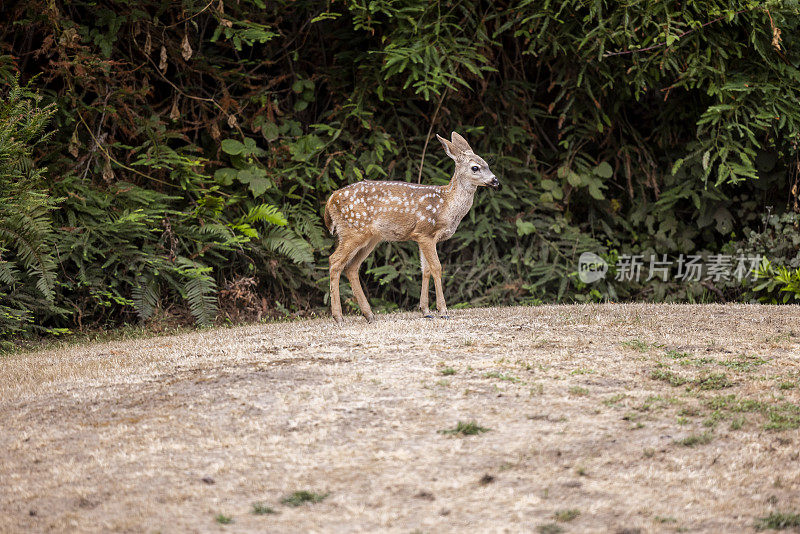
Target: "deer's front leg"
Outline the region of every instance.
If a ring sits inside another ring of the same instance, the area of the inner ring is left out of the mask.
[[[447,317],[447,310],[442,288],[441,273],[441,266],[436,249],[436,242],[432,240],[419,242],[420,248],[423,253],[431,275],[433,276],[436,294],[437,310],[442,317]],[[425,291],[425,299],[427,304],[427,291]],[[427,289],[427,283],[422,289]]]
[[[421,244],[419,245],[419,251],[422,274],[421,293],[419,307],[424,317],[431,318],[432,316],[429,309],[429,288],[430,270]]]

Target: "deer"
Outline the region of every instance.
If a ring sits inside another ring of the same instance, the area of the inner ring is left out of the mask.
[[[334,191],[326,202],[323,221],[331,234],[338,237],[338,243],[330,258],[330,291],[332,316],[338,325],[343,323],[339,286],[341,272],[349,279],[353,294],[367,322],[372,323],[376,319],[359,281],[359,269],[362,263],[379,243],[385,241],[414,241],[418,244],[422,275],[422,283],[419,307],[424,318],[434,318],[429,309],[429,280],[433,275],[437,310],[441,318],[448,318],[441,278],[442,270],[436,247],[437,243],[449,239],[472,206],[477,187],[487,186],[499,191],[501,185],[485,161],[474,152],[466,140],[458,133],[452,131],[450,141],[436,134],[446,153],[455,163],[455,169],[449,184],[441,186],[395,181],[379,181],[363,180]]]

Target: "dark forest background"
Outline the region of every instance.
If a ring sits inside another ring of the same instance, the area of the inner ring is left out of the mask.
[[[209,323],[309,314],[327,304],[327,257],[334,243],[322,224],[321,210],[331,190],[367,178],[446,183],[453,167],[432,135],[460,131],[505,184],[498,194],[483,190],[452,240],[439,245],[451,306],[616,300],[793,302],[800,297],[800,156],[800,33],[797,2],[711,1],[484,1],[426,2],[414,0],[272,1],[35,1],[2,3],[0,33],[0,338],[118,326],[143,320]],[[764,254],[756,280],[615,281],[613,276],[587,287],[576,276],[577,257],[586,250],[602,255],[613,266],[622,255]],[[363,278],[377,309],[416,307],[421,279],[416,245],[384,244],[367,261]]]

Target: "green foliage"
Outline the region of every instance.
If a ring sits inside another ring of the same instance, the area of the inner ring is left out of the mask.
[[[441,434],[450,435],[459,435],[463,436],[478,435],[482,433],[489,432],[491,429],[480,426],[477,422],[473,421],[466,422],[458,421],[455,427],[451,429],[446,429],[437,431]]]
[[[44,195],[39,211],[9,210],[34,217],[30,250],[17,241],[4,246],[0,274],[11,323],[70,328],[152,318],[162,312],[209,324],[238,304],[225,301],[225,286],[244,278],[254,280],[249,302],[259,302],[259,314],[306,310],[326,303],[327,256],[334,243],[322,226],[321,208],[332,190],[361,179],[417,180],[420,169],[424,183],[444,184],[453,166],[428,135],[458,130],[487,158],[505,186],[501,192],[478,191],[474,206],[452,239],[440,245],[449,302],[454,306],[555,301],[758,299],[791,300],[799,255],[797,227],[784,224],[781,247],[766,247],[779,236],[773,221],[799,211],[797,177],[800,116],[800,24],[796,3],[706,0],[654,2],[518,2],[505,7],[470,0],[453,4],[408,0],[349,0],[325,4],[307,1],[136,2],[72,2],[57,9],[39,0],[12,7],[14,24],[3,28],[14,55],[0,57],[0,76],[10,81],[16,74],[39,88],[56,133],[35,146],[31,136],[25,170],[48,168],[46,184],[27,189]],[[768,257],[782,281],[757,289],[734,280],[618,282],[611,276],[587,286],[576,277],[576,262],[582,252],[595,252],[613,265],[621,255],[755,253]],[[383,245],[367,260],[365,285],[373,300],[411,308],[421,290],[417,246],[406,244]],[[63,198],[55,212],[44,198]],[[3,214],[2,225],[23,225]]]
[[[300,491],[296,491],[282,499],[281,502],[286,505],[293,507],[299,507],[306,503],[310,503],[313,504],[321,502],[330,494],[328,493],[319,493],[302,490]]]
[[[269,515],[277,513],[273,508],[263,503],[257,502],[252,504],[252,513],[256,515]]]
[[[755,528],[760,531],[769,529],[776,530],[781,530],[800,527],[800,513],[773,512],[768,515],[757,519],[755,523]]]
[[[21,87],[14,79],[0,103],[0,347],[4,346],[10,336],[33,331],[41,333],[47,331],[34,325],[34,314],[56,314],[60,311],[54,306],[54,290],[56,283],[56,263],[52,253],[54,242],[50,214],[56,203],[47,193],[42,178],[46,169],[37,166],[32,157],[35,145],[46,143],[51,133],[46,131],[55,109],[53,105],[39,107],[40,97],[27,86]]]
[[[764,227],[760,232],[752,231],[748,240],[751,247],[756,250],[763,251],[764,256],[756,272],[756,283],[752,289],[753,294],[762,302],[769,303],[788,303],[800,300],[800,233],[799,229],[800,223],[796,213],[786,213],[779,216],[769,214],[765,219]]]

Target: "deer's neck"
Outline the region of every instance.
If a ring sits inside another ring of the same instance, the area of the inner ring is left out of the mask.
[[[472,206],[474,195],[477,187],[461,177],[457,172],[451,179],[448,185],[444,187],[443,194],[444,199],[443,214],[448,226],[452,226],[453,232],[463,218]]]

